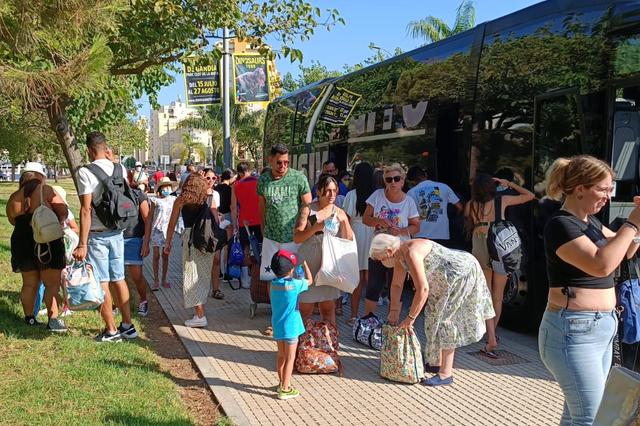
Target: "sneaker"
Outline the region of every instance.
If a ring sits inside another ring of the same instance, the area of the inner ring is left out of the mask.
[[[452,375],[444,379],[443,379],[438,375],[440,374],[437,374],[430,378],[424,378],[421,380],[421,384],[425,386],[432,386],[430,387],[438,386],[449,385],[453,384],[454,380]]]
[[[34,316],[25,316],[25,318],[24,320],[27,325],[33,326],[37,326],[41,324],[42,323],[38,322]]]
[[[72,311],[67,307],[65,307],[59,314],[58,316],[60,317],[64,317],[73,315],[75,313]]]
[[[300,392],[294,388],[290,386],[290,390],[286,391],[282,389],[279,389],[278,395],[278,399],[283,400],[291,399],[299,396]]]
[[[112,334],[110,333],[105,329],[100,334],[95,337],[96,342],[113,342],[113,343],[122,341],[122,338],[119,332],[116,331],[116,332]]]
[[[68,331],[64,323],[61,319],[57,318],[49,318],[47,326],[49,330],[49,331],[57,333],[64,333]]]
[[[378,301],[377,302],[377,306],[383,306],[384,304],[384,299],[383,297],[379,297]]]
[[[149,312],[148,301],[143,301],[139,303],[137,313],[138,311],[138,315],[142,317],[146,317],[147,316]]]
[[[118,331],[121,336],[127,339],[134,339],[138,337],[138,334],[136,330],[134,325],[132,324],[127,328],[125,328],[121,322],[118,327]]]
[[[194,328],[198,328],[207,327],[208,324],[206,316],[200,317],[196,315],[194,315],[192,319],[187,320],[184,322],[185,326]]]

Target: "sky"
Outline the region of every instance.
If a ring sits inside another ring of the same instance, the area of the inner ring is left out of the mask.
[[[335,8],[346,21],[346,25],[339,24],[330,31],[318,28],[310,40],[303,42],[298,41],[292,46],[304,51],[303,65],[308,65],[315,59],[331,70],[341,70],[343,66],[358,63],[375,53],[368,46],[373,43],[391,53],[398,46],[405,52],[420,46],[423,42],[407,35],[406,28],[408,22],[430,16],[441,18],[451,26],[454,21],[458,1],[382,0],[310,0],[311,4],[322,9]],[[492,20],[540,2],[536,0],[475,0],[476,24]],[[185,100],[183,76],[179,74],[172,85],[163,88],[159,95],[159,104],[165,105],[179,98]],[[295,76],[299,74],[299,62],[291,63],[288,58],[276,59],[276,66],[282,77],[289,71]],[[146,97],[139,100],[138,115],[148,117],[151,111]],[[271,39],[267,39],[276,51],[281,47]]]

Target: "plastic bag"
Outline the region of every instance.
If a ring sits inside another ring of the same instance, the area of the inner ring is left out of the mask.
[[[74,310],[90,310],[98,308],[104,302],[104,292],[101,286],[95,279],[92,266],[85,262],[79,262],[65,268],[63,275],[63,289],[64,297],[67,301],[69,309]]]
[[[348,293],[352,293],[358,285],[359,279],[359,268],[357,248],[357,244],[355,240],[347,240],[329,234],[325,232],[323,237],[322,248],[322,261],[320,269],[317,274],[315,280],[315,284],[319,286],[326,285],[334,287]]]

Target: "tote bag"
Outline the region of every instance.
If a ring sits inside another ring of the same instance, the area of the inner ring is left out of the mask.
[[[344,292],[351,293],[355,290],[359,282],[359,268],[357,246],[355,239],[351,240],[343,239],[329,234],[325,232],[323,237],[322,248],[322,261],[320,269],[315,278],[315,284],[319,286],[325,285],[337,288]]]
[[[640,374],[634,372],[625,368],[619,367],[613,367],[610,372],[606,383],[603,398],[600,405],[593,423],[594,426],[633,425],[640,417]]]
[[[380,362],[380,372],[381,376],[393,381],[405,383],[417,383],[424,377],[424,368],[421,347],[415,332],[399,327],[387,325],[383,325],[382,330],[382,344]]]
[[[64,269],[63,276],[63,293],[70,310],[90,310],[98,308],[104,302],[104,292],[101,286],[95,279],[92,266],[85,262],[78,262]]]

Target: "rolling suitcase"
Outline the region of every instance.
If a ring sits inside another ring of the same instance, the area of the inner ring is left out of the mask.
[[[261,250],[261,245],[254,234],[250,231],[246,222],[245,221],[244,226],[250,241],[252,269],[251,278],[250,294],[252,302],[250,305],[250,318],[254,318],[257,307],[259,303],[270,304],[270,283],[266,281],[261,281],[260,278]]]

